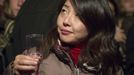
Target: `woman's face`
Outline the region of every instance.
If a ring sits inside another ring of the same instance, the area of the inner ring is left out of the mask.
[[[18,13],[21,8],[21,7],[25,1],[26,0],[10,0],[9,5],[9,6],[11,10],[11,14],[15,17],[16,17]]]
[[[83,41],[88,35],[88,31],[86,27],[79,18],[74,10],[74,9],[71,4],[70,0],[66,0],[66,1],[63,7],[62,8],[62,9],[58,17],[57,22],[58,27],[58,31],[61,41],[65,42],[66,43],[73,44],[77,44]]]

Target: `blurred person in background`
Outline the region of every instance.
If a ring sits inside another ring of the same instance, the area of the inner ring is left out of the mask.
[[[119,24],[117,17],[120,15],[119,6],[118,8],[119,3],[118,5],[117,0],[108,0],[112,3],[110,3],[110,7],[111,7],[114,14],[115,22],[116,22],[116,26],[115,37],[114,37],[116,41],[116,46],[119,51],[119,53],[122,57],[122,66],[124,70],[125,61],[126,57],[124,48],[126,37],[124,33],[124,29],[123,31],[122,26],[123,25]]]
[[[126,72],[125,71],[126,75],[134,75],[134,0],[121,0],[122,2],[121,1],[122,6],[121,13],[122,11],[122,15],[121,15],[123,19],[122,24],[125,30],[126,36],[127,40],[126,38],[126,70],[125,68]]]
[[[134,29],[134,0],[114,0],[117,1],[118,4],[119,14],[118,13],[116,20],[117,18],[117,26],[116,33],[117,31],[116,36],[117,41],[118,39],[118,43],[120,43],[120,50],[125,52],[121,54],[125,55],[123,56],[125,57],[124,62],[124,68],[126,71],[125,73],[128,75],[134,75],[134,68],[133,64],[134,66],[134,61],[133,57],[134,53],[133,51],[134,47],[133,49],[134,45],[134,42],[132,38],[133,38],[134,33],[132,29]]]
[[[0,37],[0,48],[4,48],[8,43],[9,40],[12,33],[13,28],[14,26],[14,22],[17,15],[21,7],[25,1],[26,0],[6,0],[4,1],[4,5],[3,8],[4,6],[3,11],[5,13],[2,14],[0,18],[1,18],[2,22],[1,20],[1,24],[4,30],[2,32],[1,30]]]
[[[0,18],[0,28],[1,26],[0,35],[0,61],[1,59],[0,64],[1,62],[0,66],[1,66],[0,70],[1,68],[0,73],[1,75],[5,67],[5,60],[4,53],[3,55],[6,46],[9,45],[10,45],[11,42],[10,41],[13,29],[15,24],[14,25],[15,19],[18,13],[21,8],[21,7],[25,1],[26,0],[4,0],[2,12]]]
[[[115,0],[113,1],[117,2],[118,6],[118,11],[119,9],[118,15],[116,15],[117,19],[116,17],[118,24],[117,22],[118,26],[117,31],[118,31],[124,34],[128,34],[127,33],[132,24],[131,22],[133,21],[134,15],[134,0]],[[116,39],[119,41],[125,42],[126,38],[127,40],[126,35],[120,36],[122,35],[117,35],[119,38]],[[127,22],[128,20],[128,24]],[[120,29],[122,30],[119,30]]]
[[[124,33],[128,34],[127,33],[132,24],[130,23],[133,21],[134,15],[134,0],[114,0],[118,3],[120,4],[118,4],[119,14],[118,13],[117,17],[119,21],[118,20],[119,26],[120,27],[123,29],[124,29]],[[127,22],[128,20],[128,24],[127,25],[123,25]],[[123,23],[123,24],[122,25],[122,23]],[[121,25],[120,26],[120,24],[121,24]]]
[[[120,3],[121,1],[121,6],[120,4],[121,8],[120,13],[122,18],[125,20],[121,22],[125,22],[125,24],[128,20],[128,24],[126,25],[124,25],[126,35],[129,29],[129,27],[130,29],[133,24],[134,20],[134,0],[121,0]]]

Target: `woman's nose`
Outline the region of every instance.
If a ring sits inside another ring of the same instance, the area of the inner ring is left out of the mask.
[[[63,22],[64,27],[65,26],[69,26],[71,21],[71,20],[70,16],[66,16]]]

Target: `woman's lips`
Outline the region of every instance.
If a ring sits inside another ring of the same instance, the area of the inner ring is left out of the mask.
[[[61,29],[61,34],[64,35],[68,35],[73,32],[65,29]]]

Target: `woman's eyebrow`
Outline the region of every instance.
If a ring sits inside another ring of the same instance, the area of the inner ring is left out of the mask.
[[[63,7],[69,8],[69,6],[65,3]]]

